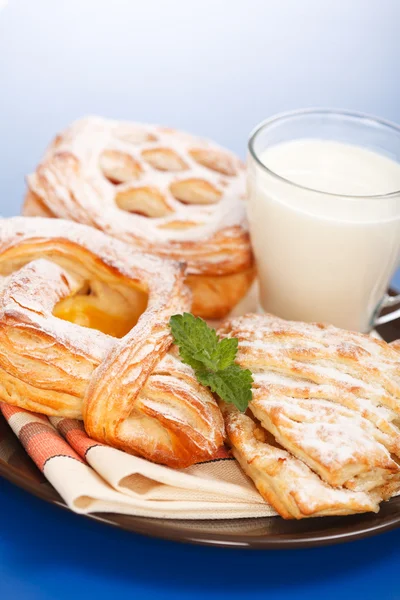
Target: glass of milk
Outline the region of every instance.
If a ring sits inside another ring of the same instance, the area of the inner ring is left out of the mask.
[[[287,319],[324,322],[348,329],[368,332],[377,324],[399,316],[400,310],[383,317],[378,317],[381,307],[400,302],[400,297],[390,300],[386,294],[387,287],[399,263],[400,255],[400,128],[388,122],[365,115],[341,111],[315,109],[298,111],[277,116],[262,123],[254,131],[249,140],[248,185],[249,190],[248,209],[251,236],[258,267],[261,309]]]

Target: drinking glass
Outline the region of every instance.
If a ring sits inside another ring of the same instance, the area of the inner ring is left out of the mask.
[[[326,140],[343,143],[369,150],[398,163],[400,172],[400,128],[389,122],[363,114],[334,110],[312,109],[282,114],[267,120],[256,127],[249,140],[248,165],[248,212],[250,231],[258,269],[261,309],[287,319],[324,322],[348,329],[368,332],[375,326],[400,316],[400,309],[380,317],[381,308],[400,303],[400,296],[389,297],[386,290],[399,263],[400,253],[400,186],[377,195],[364,189],[360,195],[353,195],[342,189],[340,194],[324,189],[315,189],[298,184],[268,166],[268,160],[262,161],[263,152],[275,145],[296,140]],[[330,177],[335,178],[335,166],[332,162]]]

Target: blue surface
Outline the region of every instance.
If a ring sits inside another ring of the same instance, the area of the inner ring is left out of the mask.
[[[233,599],[263,598],[285,600],[335,599],[392,600],[400,599],[399,567],[400,559],[400,531],[387,533],[377,537],[341,546],[291,551],[252,551],[188,546],[145,538],[114,529],[61,510],[33,497],[5,482],[0,481],[0,598],[6,600],[73,600],[87,597],[100,600],[104,598],[161,599]]]
[[[259,121],[276,112],[306,106],[335,106],[368,112],[400,122],[400,80],[398,76],[400,2],[396,0],[277,1],[203,0],[67,0],[11,0],[0,16],[0,210],[5,216],[19,213],[26,174],[33,169],[52,135],[72,120],[88,113],[160,123],[210,136],[244,156],[248,132]],[[166,598],[212,598],[347,599],[400,600],[400,531],[344,546],[287,552],[252,552],[184,546],[143,538],[91,522],[48,505],[0,480],[0,600],[55,600],[87,598]]]

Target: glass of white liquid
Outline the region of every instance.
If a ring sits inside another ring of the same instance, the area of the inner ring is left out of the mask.
[[[249,190],[248,209],[251,236],[258,267],[261,309],[287,319],[330,323],[348,329],[368,332],[376,325],[400,316],[400,309],[382,317],[378,316],[382,307],[400,302],[400,297],[390,299],[385,292],[400,260],[400,128],[386,121],[356,113],[315,109],[283,114],[265,121],[255,129],[249,140],[248,185]]]

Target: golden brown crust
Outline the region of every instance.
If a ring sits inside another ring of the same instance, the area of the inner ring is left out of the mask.
[[[223,319],[232,309],[247,293],[255,277],[255,267],[250,269],[234,274],[217,276],[197,275],[190,275],[186,277],[186,282],[189,286],[192,292],[192,313],[206,319]]]
[[[77,122],[55,139],[35,173],[28,177],[28,190],[23,211],[25,215],[52,216],[74,220],[97,228],[146,252],[186,262],[194,292],[196,313],[206,318],[214,318],[213,310],[209,313],[210,301],[208,291],[216,278],[237,275],[240,289],[249,281],[248,273],[253,269],[253,259],[245,215],[245,177],[242,164],[233,154],[211,142],[180,132],[156,126],[112,121],[96,118],[88,118]],[[219,300],[216,312],[223,317],[233,308],[236,296],[233,286],[224,303]],[[210,284],[205,287],[203,278],[199,283],[195,277],[210,277]]]
[[[376,493],[355,492],[331,487],[325,483],[306,465],[274,442],[269,443],[260,426],[250,417],[239,412],[235,407],[221,403],[221,408],[223,412],[228,436],[233,448],[233,453],[246,474],[252,479],[261,495],[285,519],[352,514],[367,512],[378,512],[380,497]]]
[[[228,434],[242,467],[254,480],[261,493],[285,518],[329,514],[346,514],[346,502],[349,498],[348,513],[374,509],[376,503],[400,491],[400,432],[399,428],[400,404],[400,355],[396,348],[372,337],[319,324],[309,324],[285,321],[271,315],[246,315],[225,323],[220,330],[221,336],[237,337],[239,341],[238,362],[254,374],[253,399],[249,407],[249,416],[245,418],[223,406]],[[284,452],[285,468],[280,469],[275,480],[269,465],[277,453]],[[330,501],[324,506],[313,503],[310,491],[317,481],[320,487],[318,498],[326,497]],[[253,441],[257,431],[268,432],[270,442]],[[330,491],[327,496],[327,490],[342,491],[339,508]],[[293,505],[293,482],[298,476],[296,506]],[[300,507],[298,493],[309,499]],[[257,430],[251,418],[261,423]],[[361,498],[361,508],[357,508],[356,498]],[[365,508],[368,497],[372,508]],[[302,464],[302,475],[297,469]]]
[[[184,269],[182,264],[132,252],[127,246],[93,229],[61,220],[14,218],[0,221],[0,335],[0,397],[2,401],[45,414],[83,418],[87,432],[95,439],[170,466],[183,467],[214,456],[223,443],[224,431],[222,417],[211,394],[199,385],[192,371],[176,357],[168,324],[170,315],[190,309],[190,298],[184,283]],[[113,335],[125,334],[120,340],[102,331],[120,318]],[[123,331],[124,320],[127,332]]]
[[[186,278],[186,284],[190,287],[192,294],[192,313],[206,319],[224,319],[232,309],[247,293],[255,277],[256,272],[254,265],[248,269],[233,274],[223,275],[188,275]],[[29,190],[26,195],[23,210],[23,214],[27,216],[35,216],[54,217],[50,210],[43,204],[38,196]],[[180,252],[173,252],[175,259],[179,258]]]

